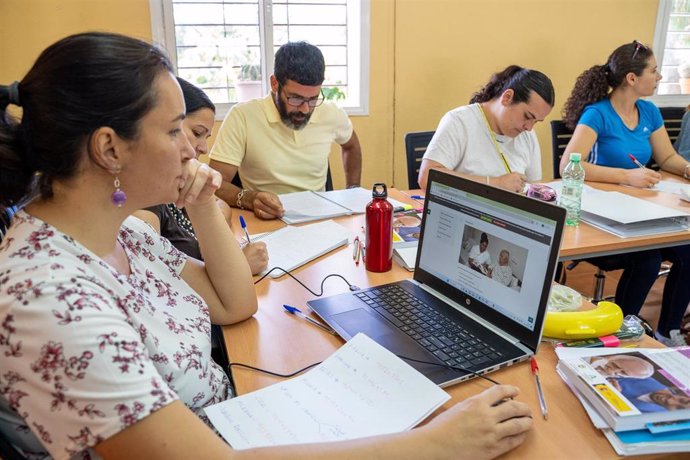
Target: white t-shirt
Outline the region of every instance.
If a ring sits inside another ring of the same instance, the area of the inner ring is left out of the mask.
[[[507,174],[504,164],[491,138],[478,103],[453,109],[444,115],[424,155],[424,159],[434,160],[447,168],[458,172],[472,175],[496,177]],[[497,141],[512,171],[525,174],[529,182],[541,181],[541,157],[538,139],[533,131],[524,131],[515,138],[494,133]]]
[[[211,360],[210,319],[207,304],[179,277],[187,258],[140,219],[129,217],[123,224],[117,237],[129,259],[131,275],[122,275],[79,243],[48,224],[20,211],[0,247],[0,429],[19,447],[35,453],[48,451],[55,459],[96,456],[90,448],[179,398],[196,413],[208,405],[227,399],[230,395],[229,383],[223,371]]]
[[[473,260],[475,265],[479,266],[484,264],[491,265],[491,258],[487,249],[483,252],[480,251],[480,245],[478,244],[471,248],[469,255],[469,259]]]

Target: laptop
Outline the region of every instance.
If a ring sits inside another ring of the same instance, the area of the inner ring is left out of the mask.
[[[447,386],[527,359],[535,354],[540,343],[549,294],[558,257],[566,211],[561,207],[432,169],[428,181],[418,250],[413,279],[388,284],[311,301],[307,304],[347,341],[361,331],[405,360],[438,385]]]

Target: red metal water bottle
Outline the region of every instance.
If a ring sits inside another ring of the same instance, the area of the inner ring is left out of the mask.
[[[366,269],[373,272],[385,272],[391,269],[393,249],[392,241],[393,235],[392,223],[393,219],[393,207],[391,203],[387,201],[387,189],[385,184],[381,183],[375,183],[372,189],[372,200],[366,207],[365,263]]]

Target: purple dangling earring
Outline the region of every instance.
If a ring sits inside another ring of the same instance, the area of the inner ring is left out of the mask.
[[[118,208],[123,206],[127,199],[125,192],[120,189],[120,182],[118,177],[116,175],[114,182],[115,191],[111,195],[111,201],[114,205],[118,207]]]

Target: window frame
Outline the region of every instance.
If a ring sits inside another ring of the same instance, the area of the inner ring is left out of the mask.
[[[369,67],[370,57],[370,0],[360,0],[359,8],[353,9],[352,4],[348,2],[348,15],[353,16],[358,13],[360,18],[355,25],[355,34],[359,37],[360,48],[358,60],[353,60],[354,69],[348,69],[349,75],[356,75],[359,80],[356,84],[359,88],[359,100],[353,105],[341,106],[350,116],[365,116],[369,114],[369,99],[370,77]],[[151,22],[152,40],[166,50],[177,74],[177,57],[172,0],[149,0]],[[270,90],[269,77],[273,72],[273,43],[272,0],[259,0],[259,27],[262,41],[261,46],[261,67],[266,70],[262,74],[262,84],[263,94],[267,94]],[[223,120],[228,111],[236,103],[216,103],[216,120]]]
[[[662,66],[670,17],[672,6],[672,0],[659,0],[657,15],[654,34],[653,51],[659,67]],[[681,94],[661,95],[655,94],[646,99],[651,101],[660,107],[686,107],[690,102],[690,94]]]

